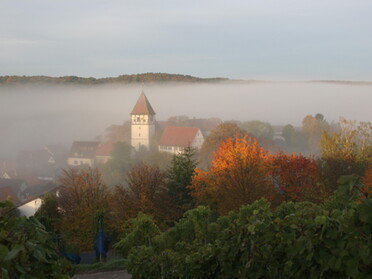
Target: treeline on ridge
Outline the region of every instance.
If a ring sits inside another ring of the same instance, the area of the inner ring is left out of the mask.
[[[128,84],[133,83],[140,83],[144,82],[149,83],[174,82],[207,82],[226,81],[230,79],[224,78],[201,78],[188,75],[177,74],[159,73],[143,73],[141,74],[121,75],[117,77],[98,78],[90,77],[87,78],[75,76],[63,76],[59,77],[41,76],[19,76],[15,75],[11,76],[0,76],[0,85],[17,85],[29,83],[36,84],[68,84],[91,85],[101,84],[120,83],[124,83]]]

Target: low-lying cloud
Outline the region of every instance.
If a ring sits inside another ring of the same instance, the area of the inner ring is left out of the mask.
[[[363,121],[372,121],[371,105],[372,101],[371,86],[313,83],[248,83],[236,84],[222,83],[210,84],[199,84],[146,85],[145,92],[157,114],[157,120],[167,120],[170,116],[181,115],[199,118],[219,117],[223,120],[238,120],[242,121],[259,120],[278,125],[292,124],[298,126],[306,115],[311,114],[322,113],[328,121],[336,121],[341,117]],[[101,86],[17,86],[0,88],[0,134],[1,140],[0,157],[13,156],[20,150],[39,148],[47,144],[62,143],[68,148],[73,140],[91,140],[103,134],[105,129],[113,124],[121,124],[130,119],[129,115],[138,97],[142,90],[141,85],[103,85]]]

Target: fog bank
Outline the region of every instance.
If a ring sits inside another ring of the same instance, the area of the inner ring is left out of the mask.
[[[363,121],[372,121],[372,86],[313,83],[246,83],[242,84],[224,83],[210,84],[146,85],[144,89],[147,96],[157,114],[157,120],[167,120],[170,116],[181,115],[199,118],[219,117],[223,120],[259,120],[269,122],[274,125],[284,125],[289,123],[298,126],[306,115],[311,114],[322,113],[328,121],[336,121],[341,117]],[[0,157],[12,156],[19,150],[39,148],[46,144],[61,143],[69,147],[73,140],[92,140],[97,136],[102,135],[107,127],[113,124],[121,124],[129,119],[129,115],[142,89],[141,85],[105,85],[103,86],[25,86],[0,87],[0,140],[1,144]]]

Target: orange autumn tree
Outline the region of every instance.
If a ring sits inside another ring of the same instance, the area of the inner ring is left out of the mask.
[[[279,200],[284,201],[307,201],[320,202],[325,194],[322,190],[321,184],[319,182],[319,170],[314,158],[309,158],[305,157],[301,154],[299,155],[295,154],[289,155],[280,152],[274,156],[273,161],[273,174],[272,172],[273,182],[279,195]]]
[[[191,185],[192,193],[199,203],[216,204],[219,214],[225,214],[232,210],[237,211],[242,205],[251,203],[260,198],[265,197],[269,198],[273,192],[273,185],[271,181],[271,168],[272,156],[265,150],[259,146],[257,141],[253,141],[250,137],[246,136],[241,138],[237,136],[235,139],[229,138],[221,144],[215,153],[210,167],[208,171],[197,169]]]

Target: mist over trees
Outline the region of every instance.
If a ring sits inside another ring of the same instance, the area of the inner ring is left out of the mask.
[[[187,115],[189,119],[187,123],[178,120],[177,125],[195,126],[190,120],[215,118],[225,122],[231,120],[245,122],[258,120],[265,123],[270,123],[276,132],[276,126],[291,125],[296,128],[302,126],[302,121],[306,115],[313,115],[317,112],[323,113],[328,123],[337,122],[340,116],[349,119],[356,119],[362,121],[371,121],[369,114],[369,105],[372,101],[368,85],[363,86],[346,84],[308,83],[195,83],[173,84],[145,83],[145,92],[151,100],[156,111],[158,120],[165,121],[174,116]],[[141,83],[123,84],[119,83],[98,85],[34,84],[27,83],[19,85],[0,86],[0,122],[3,136],[0,157],[15,157],[18,151],[40,149],[47,145],[58,143],[68,148],[74,140],[101,140],[105,140],[104,130],[110,127],[114,130],[125,123],[142,87]],[[112,133],[112,139],[116,139]]]
[[[337,123],[329,120],[327,111],[302,112],[301,117],[292,122],[277,123],[245,114],[239,119],[196,116],[191,116],[177,108],[177,113],[159,119],[153,140],[158,143],[162,131],[167,125],[200,127],[206,140],[200,150],[189,148],[176,155],[161,152],[156,148],[134,150],[130,144],[130,124],[122,106],[128,104],[115,101],[120,112],[120,120],[116,123],[110,120],[114,115],[103,121],[105,114],[92,108],[94,114],[85,121],[95,127],[90,138],[106,143],[113,143],[111,158],[91,168],[82,166],[71,169],[66,168],[57,175],[56,182],[60,187],[59,195],[46,195],[36,217],[50,237],[60,236],[67,252],[85,251],[91,249],[100,224],[104,228],[116,250],[127,258],[127,269],[138,278],[185,278],[185,274],[193,274],[194,278],[216,278],[216,274],[229,278],[234,274],[252,274],[268,277],[313,274],[314,279],[320,273],[322,278],[349,276],[365,276],[370,270],[372,248],[370,244],[372,178],[372,126],[370,122],[340,119]],[[1,256],[11,252],[1,247],[0,263],[5,260]],[[9,219],[0,214],[0,221],[9,226]],[[107,105],[107,95],[101,95],[101,104]],[[262,262],[267,263],[271,273],[267,272]],[[340,239],[346,244],[341,246],[336,243]],[[164,101],[160,106],[169,106],[169,102]],[[63,125],[53,124],[63,131]],[[191,105],[197,108],[201,101]],[[167,101],[171,95],[163,95]],[[85,126],[80,125],[82,135]],[[86,105],[83,98],[78,100]],[[5,129],[13,129],[5,125]]]

